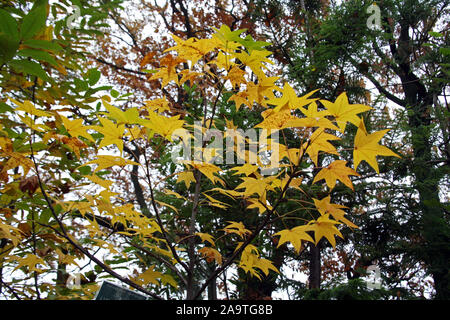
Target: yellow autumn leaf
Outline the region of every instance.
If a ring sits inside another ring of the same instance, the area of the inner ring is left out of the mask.
[[[237,197],[243,196],[242,192],[240,192],[233,190],[228,190],[217,187],[216,187],[212,189],[205,192],[217,191],[222,194],[227,196],[234,200]]]
[[[207,203],[208,205],[220,208],[225,209],[231,206],[214,198],[210,196],[205,193],[202,194],[210,201],[207,201]]]
[[[40,273],[45,271],[37,267],[38,264],[43,265],[45,264],[45,261],[41,258],[33,254],[27,254],[24,258],[16,257],[18,264],[14,270],[16,270],[22,267],[27,267],[29,273],[30,272],[34,272]]]
[[[113,144],[115,144],[122,153],[123,149],[123,137],[125,129],[125,125],[118,125],[108,119],[99,117],[99,120],[102,126],[92,126],[93,129],[100,133],[104,136],[99,145],[100,148]]]
[[[120,109],[109,104],[106,100],[102,100],[103,105],[108,112],[108,116],[113,119],[116,120],[117,124],[136,124],[141,122],[141,118],[139,116],[139,112],[137,108],[130,108],[125,111],[123,111]]]
[[[297,109],[309,104],[318,99],[307,99],[317,91],[317,90],[312,91],[301,97],[298,97],[296,93],[289,83],[285,83],[283,88],[281,91],[283,95],[279,98],[274,98],[267,101],[267,104],[275,105],[274,112],[278,112],[285,109],[290,110]]]
[[[259,168],[258,166],[250,164],[251,163],[245,163],[245,164],[241,166],[237,166],[230,169],[230,170],[234,171],[238,171],[232,175],[235,175],[244,174],[247,176],[257,171]]]
[[[199,249],[198,248],[198,252],[202,254],[206,259],[207,262],[217,261],[215,262],[220,265],[222,264],[222,256],[219,251],[213,248],[209,247],[204,247]]]
[[[386,156],[392,156],[400,158],[400,156],[395,153],[388,148],[384,146],[377,144],[381,139],[389,130],[389,129],[379,131],[369,134],[367,132],[363,120],[361,120],[355,137],[354,144],[353,157],[355,170],[359,166],[360,162],[364,160],[379,174],[379,169],[378,164],[376,158],[377,155]]]
[[[320,180],[325,179],[326,183],[330,189],[334,188],[336,184],[336,180],[339,180],[352,190],[354,190],[353,185],[349,177],[351,175],[356,176],[360,175],[353,169],[346,166],[347,161],[343,160],[336,160],[326,167],[324,168],[314,177],[313,184]]]
[[[22,103],[14,99],[10,98],[11,101],[18,106],[15,110],[16,111],[23,111],[29,114],[39,117],[43,116],[44,117],[50,117],[54,115],[52,113],[37,109],[30,100],[26,100]]]
[[[176,192],[165,188],[163,191],[166,195],[172,195],[179,199],[187,200],[186,199],[185,197],[180,195],[180,194]]]
[[[96,184],[97,184],[101,186],[106,189],[110,189],[109,188],[113,183],[112,181],[106,180],[105,180],[101,178],[95,174],[91,175],[85,175],[86,179],[87,178]]]
[[[269,270],[272,270],[276,272],[276,273],[280,273],[278,269],[273,265],[272,261],[269,260],[264,258],[258,258],[260,259],[256,259],[254,263],[254,267],[260,269],[266,276],[269,274]]]
[[[309,140],[309,145],[306,141],[302,147],[306,148],[305,152],[309,155],[314,164],[317,165],[318,157],[320,151],[331,154],[338,155],[336,148],[328,140],[340,140],[340,138],[325,132],[324,128],[319,128],[314,131]]]
[[[280,77],[267,77],[263,74],[258,77],[258,83],[252,82],[247,82],[247,88],[245,92],[247,96],[247,100],[249,101],[249,106],[251,109],[254,102],[258,104],[267,107],[267,102],[266,98],[271,99],[275,98],[274,90],[279,90],[279,87],[274,84]]]
[[[339,130],[339,128],[334,125],[331,121],[325,118],[313,117],[306,117],[302,118],[292,118],[288,120],[284,123],[283,128],[298,127],[311,128],[315,127],[324,128],[335,130]]]
[[[17,228],[12,226],[7,223],[3,223],[3,220],[0,220],[0,238],[5,239],[10,239],[14,247],[18,245],[20,241],[21,236],[21,230]],[[4,253],[5,249],[3,248],[4,249],[0,251],[0,254]],[[4,191],[3,189],[2,192]]]
[[[320,200],[313,198],[314,203],[317,209],[322,216],[329,214],[337,221],[343,222],[343,223],[352,228],[358,228],[358,226],[354,224],[343,216],[347,213],[341,209],[347,208],[346,206],[335,204],[330,203],[331,197],[332,196],[328,196]]]
[[[276,236],[280,236],[277,247],[279,247],[284,244],[284,243],[289,242],[293,245],[296,252],[298,254],[302,246],[301,247],[302,240],[305,241],[314,242],[313,238],[308,234],[305,232],[309,230],[308,229],[307,226],[303,225],[299,226],[292,229],[285,229],[278,232],[273,235]]]
[[[64,116],[60,115],[61,118],[64,126],[69,134],[73,137],[83,137],[93,142],[95,141],[92,137],[86,130],[91,129],[91,126],[84,126],[83,123],[83,119],[78,119],[70,120]]]
[[[178,176],[176,183],[179,183],[184,182],[187,189],[188,189],[191,183],[195,182],[195,179],[192,171],[182,171],[184,172],[180,172],[176,175]]]
[[[265,50],[254,50],[249,54],[244,51],[233,53],[232,55],[237,58],[240,62],[249,67],[253,72],[255,74],[259,77],[265,77],[264,71],[261,69],[268,69],[263,63],[273,64],[273,62],[266,57],[272,54],[272,52]]]
[[[184,160],[180,162],[200,171],[203,174],[215,185],[217,181],[223,185],[224,185],[224,181],[220,178],[214,175],[216,174],[222,170],[222,169],[210,163],[192,161],[190,160]]]
[[[32,160],[27,157],[23,154],[15,152],[3,152],[2,156],[8,158],[7,162],[2,164],[3,166],[2,170],[1,171],[2,173],[6,172],[11,169],[21,166],[23,170],[23,175],[26,176],[30,169],[34,167],[34,164]]]
[[[228,221],[226,221],[230,224],[225,227],[225,228],[221,229],[227,233],[233,233],[238,235],[242,238],[246,235],[251,233],[251,231],[245,228],[244,224],[242,222]]]
[[[316,102],[311,102],[308,107],[307,109],[302,107],[297,108],[307,117],[314,118],[323,118],[330,115],[330,113],[327,109],[318,111],[318,106]]]
[[[235,64],[228,72],[228,73],[224,78],[224,79],[229,80],[233,88],[238,87],[242,84],[246,83],[247,82],[245,79],[246,72],[237,66]]]
[[[208,242],[213,246],[215,246],[215,244],[213,236],[207,233],[204,233],[198,232],[194,234],[198,236],[201,238],[202,242]]]
[[[250,198],[246,200],[249,204],[247,205],[247,209],[258,209],[259,213],[260,214],[261,214],[267,211],[267,209],[272,210],[272,206],[271,205],[267,203],[264,206],[263,203],[260,201],[262,200]]]
[[[150,112],[148,116],[149,121],[141,121],[142,125],[146,127],[170,141],[172,141],[172,136],[177,129],[182,129],[184,124],[184,120],[180,120],[180,115],[172,117],[168,117],[160,115],[155,112]]]
[[[250,244],[246,246],[241,255],[241,258],[239,263],[239,267],[245,271],[258,278],[261,279],[260,273],[255,269],[257,268],[262,271],[265,275],[269,275],[269,270],[272,270],[278,273],[280,272],[278,270],[269,259],[261,258],[258,249],[253,245]],[[236,250],[243,244],[240,242]]]
[[[341,130],[341,132],[344,132],[346,127],[347,122],[351,122],[356,126],[358,126],[360,121],[358,114],[373,109],[370,107],[365,105],[359,104],[349,104],[347,96],[345,92],[344,92],[339,95],[334,103],[326,100],[320,100],[320,101],[334,118],[338,126]]]
[[[334,248],[336,244],[335,235],[339,236],[343,239],[341,232],[334,226],[341,223],[334,220],[329,219],[329,214],[325,215],[321,215],[317,220],[310,221],[307,227],[308,231],[313,231],[314,233],[315,244],[317,245],[320,240],[324,237],[331,243]]]
[[[153,270],[156,268],[154,266],[150,266],[147,270],[139,275],[136,280],[141,284],[144,285],[151,283],[155,285],[159,286],[159,281],[156,279],[160,279],[163,275],[161,272]]]
[[[155,200],[155,202],[162,206],[166,207],[171,209],[177,213],[179,213],[178,209],[175,207],[171,205],[161,201],[157,200]]]
[[[121,167],[128,165],[141,165],[138,163],[118,156],[106,155],[98,155],[96,159],[83,164],[83,166],[90,164],[97,164],[97,166],[94,172],[95,172],[114,166],[123,166]]]

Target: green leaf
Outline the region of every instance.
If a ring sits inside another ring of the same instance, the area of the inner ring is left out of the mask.
[[[113,89],[110,91],[110,93],[113,98],[117,98],[118,97],[120,93],[117,91]]]
[[[32,144],[33,151],[36,152],[48,149],[48,145],[41,142],[37,142]],[[30,146],[29,144],[25,144],[16,148],[15,152],[25,152],[30,150]]]
[[[19,37],[17,21],[6,11],[2,9],[0,9],[0,63],[4,63],[8,61],[13,58],[19,46],[20,41]]]
[[[23,45],[36,49],[42,49],[51,51],[56,52],[58,52],[62,50],[61,46],[55,42],[43,40],[30,39],[23,42]]]
[[[439,48],[440,53],[447,56],[450,55],[450,48],[440,47],[442,48]]]
[[[0,113],[4,113],[9,111],[13,111],[13,107],[12,109],[10,106],[3,102],[1,102],[0,105]]]
[[[73,80],[76,87],[75,90],[76,92],[80,92],[88,90],[89,87],[87,82],[84,81],[76,78],[73,79],[75,80]]]
[[[40,50],[32,49],[23,49],[18,52],[18,54],[24,57],[30,57],[34,59],[39,61],[43,61],[47,62],[56,67],[58,66],[58,64],[54,57],[49,54],[48,52]]]
[[[19,38],[18,25],[15,19],[6,11],[2,9],[0,9],[0,33],[2,33],[8,35],[11,39],[19,41],[20,40]]]
[[[50,81],[50,79],[40,64],[31,61],[25,60],[13,60],[8,64],[14,69],[18,72],[21,72],[36,76],[46,81]]]
[[[96,84],[99,80],[101,76],[101,72],[96,69],[89,69],[88,72],[88,81],[90,86],[92,86]]]
[[[43,224],[47,224],[50,220],[51,216],[52,218],[52,213],[50,209],[49,208],[45,208],[39,216],[38,222],[42,223]]]
[[[28,14],[23,18],[22,24],[20,30],[20,38],[24,40],[32,38],[36,34],[45,26],[47,17],[47,6],[45,2],[39,1],[35,3],[35,4]]]
[[[83,167],[79,167],[78,170],[79,171],[81,175],[90,175],[91,173],[91,167],[89,166],[81,166]]]
[[[439,33],[440,32],[429,31],[428,34],[433,37],[437,38],[438,37],[443,37],[443,34]]]

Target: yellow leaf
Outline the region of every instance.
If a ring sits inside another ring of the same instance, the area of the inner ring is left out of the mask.
[[[155,202],[162,206],[163,206],[167,207],[171,209],[177,213],[179,212],[177,208],[171,205],[161,201],[155,200]]]
[[[159,281],[158,283],[157,279],[163,277],[163,275],[161,272],[157,271],[154,270],[154,266],[151,266],[144,272],[140,274],[137,278],[138,282],[139,282],[143,285],[147,285],[147,284],[151,283],[155,285],[159,286]]]
[[[174,57],[170,53],[163,58],[161,59],[160,63],[163,67],[159,68],[157,73],[150,77],[150,80],[158,79],[162,79],[162,87],[165,87],[169,82],[174,81],[178,85],[178,75],[175,67],[179,64],[186,61],[178,57]]]
[[[172,195],[176,197],[177,198],[185,200],[187,199],[183,196],[182,196],[176,192],[173,191],[168,189],[164,189],[163,192],[167,195]]]
[[[50,130],[50,128],[45,125],[41,124],[37,124],[35,120],[27,115],[23,116],[18,115],[20,116],[19,117],[23,123],[33,130],[41,132],[46,132]]]
[[[209,205],[217,207],[224,209],[228,208],[229,206],[229,205],[218,200],[213,198],[205,193],[203,193],[204,196],[209,200],[211,200],[208,203]]]
[[[245,196],[250,196],[254,194],[255,193],[259,195],[261,197],[263,197],[267,189],[268,190],[272,190],[271,182],[276,178],[271,176],[270,177],[257,179],[250,177],[244,177],[242,178],[243,182],[235,188],[236,190],[241,189],[245,189],[245,191],[243,192]]]
[[[118,156],[104,155],[98,155],[96,159],[88,162],[83,165],[93,164],[97,164],[98,165],[94,172],[100,171],[100,170],[114,166],[122,166],[122,167],[126,165],[141,165],[138,163]]]
[[[325,118],[311,117],[306,117],[304,118],[292,118],[287,121],[284,123],[283,128],[295,127],[300,127],[311,128],[315,127],[332,129],[333,130],[339,130],[331,121]]]
[[[318,90],[315,90],[299,98],[296,93],[289,83],[285,83],[285,84],[282,90],[282,97],[278,98],[274,98],[267,101],[268,104],[275,105],[274,111],[277,112],[287,109],[288,110],[294,109],[298,109],[304,106],[309,104],[318,99],[307,99],[312,95]]]
[[[146,102],[145,107],[149,113],[152,112],[156,111],[160,113],[165,112],[163,111],[168,111],[170,110],[169,103],[166,99],[158,98],[159,99],[155,99],[147,101]]]
[[[262,73],[258,78],[258,83],[250,82],[247,83],[247,90],[245,91],[248,96],[249,105],[250,109],[255,101],[258,105],[267,106],[267,102],[266,97],[270,100],[271,99],[275,98],[274,91],[280,88],[274,84],[280,77],[267,77]]]
[[[113,119],[117,121],[117,124],[134,124],[139,123],[141,122],[141,118],[139,116],[139,112],[137,108],[130,108],[125,111],[123,111],[120,109],[109,104],[106,100],[102,100],[104,106],[109,113],[107,115]]]
[[[123,140],[122,140],[124,133],[125,129],[125,125],[117,125],[108,119],[99,117],[99,120],[102,126],[93,126],[91,127],[100,133],[104,136],[102,140],[99,145],[100,148],[113,144],[115,144],[122,153],[123,149]]]
[[[42,272],[44,270],[37,268],[38,263],[42,265],[46,262],[41,258],[33,254],[28,254],[23,258],[16,257],[18,258],[17,260],[19,263],[14,270],[16,270],[22,267],[28,267],[28,272],[32,272],[36,271],[38,273]]]
[[[359,174],[353,169],[346,166],[347,161],[343,160],[336,160],[326,167],[321,170],[314,178],[313,183],[325,179],[326,183],[330,189],[334,188],[336,184],[336,180],[340,180],[342,182],[348,187],[354,191],[354,187],[349,177],[350,175],[359,176]]]
[[[170,275],[166,274],[162,274],[160,279],[163,285],[169,284],[176,289],[178,288],[178,285],[174,278]]]
[[[266,259],[260,257],[258,249],[254,245],[249,244],[243,251],[241,255],[241,259],[239,265],[244,271],[248,272],[259,279],[261,279],[260,275],[256,269],[257,268],[261,270],[265,275],[269,275],[269,269],[279,273],[278,269],[274,266],[270,260]],[[237,249],[240,247],[241,243],[240,243]]]
[[[288,109],[284,109],[277,112],[273,111],[273,109],[269,109],[264,111],[261,115],[263,116],[264,120],[260,123],[255,126],[255,128],[260,128],[272,130],[274,132],[281,129],[285,128],[286,123],[292,120],[299,119],[291,115],[291,111]]]
[[[198,250],[206,259],[208,263],[209,262],[216,261],[217,264],[221,265],[222,263],[222,256],[216,249],[209,247],[204,247]]]
[[[77,266],[79,266],[76,262],[77,257],[66,254],[65,255],[62,251],[57,248],[55,250],[58,256],[58,262],[64,264],[69,265],[73,264]]]
[[[193,161],[185,160],[181,162],[192,167],[198,170],[208,178],[211,182],[215,184],[217,182],[222,183],[220,184],[224,185],[224,183],[222,179],[214,175],[215,174],[221,171],[222,169],[210,163],[199,162]]]
[[[223,230],[227,233],[234,233],[238,235],[242,238],[247,234],[250,234],[251,232],[250,230],[246,229],[243,223],[242,222],[226,221],[231,224],[226,226]]]
[[[28,158],[24,155],[20,153],[12,152],[4,152],[3,155],[5,157],[9,157],[9,159],[3,165],[2,171],[0,172],[5,172],[11,169],[21,166],[23,170],[23,174],[24,176],[28,173],[30,169],[34,167],[34,164],[32,160]]]
[[[93,182],[101,186],[106,189],[110,189],[108,188],[114,183],[111,181],[102,179],[96,175],[94,174],[92,175],[86,175],[85,177],[92,181]]]
[[[388,129],[368,134],[367,133],[363,120],[361,120],[355,137],[354,144],[353,159],[354,157],[354,166],[356,170],[362,160],[364,160],[379,174],[379,169],[377,161],[375,157],[379,155],[386,156],[392,156],[400,158],[400,156],[395,153],[388,148],[377,143],[381,140],[381,138],[390,130]]]
[[[54,115],[52,113],[37,109],[29,100],[26,100],[22,103],[14,99],[10,98],[11,101],[19,107],[14,110],[19,111],[24,111],[29,114],[34,115],[38,117],[44,116],[45,117],[50,117]]]
[[[191,183],[196,181],[195,180],[195,179],[192,171],[182,171],[184,172],[180,172],[177,174],[178,176],[176,183],[179,183],[184,182],[186,186],[187,190],[188,189]]]
[[[337,124],[341,130],[341,132],[344,132],[346,127],[347,122],[352,122],[355,126],[359,126],[360,120],[357,114],[373,109],[368,106],[360,104],[349,104],[347,96],[345,92],[339,95],[334,103],[330,102],[326,100],[319,100],[326,108],[330,114],[334,117]]]
[[[335,204],[331,204],[330,201],[331,198],[332,197],[328,196],[320,200],[313,198],[314,203],[319,212],[322,216],[329,214],[331,214],[335,220],[339,221],[344,223],[350,227],[354,228],[358,228],[358,226],[357,226],[343,216],[347,213],[344,213],[346,212],[340,209],[347,208],[348,207],[341,205]]]
[[[316,102],[311,102],[308,107],[308,109],[306,109],[302,107],[298,108],[306,117],[315,118],[324,118],[325,116],[329,116],[330,114],[328,110],[324,110],[318,111],[318,107]]]
[[[264,258],[260,258],[255,260],[254,266],[259,269],[266,275],[270,274],[269,273],[269,270],[272,270],[278,273],[280,273],[279,271],[273,264],[270,260]]]
[[[3,223],[2,219],[1,221],[0,219],[0,238],[8,239],[12,242],[14,247],[17,246],[20,241],[20,237],[21,233],[20,229],[19,229],[8,224]],[[4,248],[0,253],[4,252]]]
[[[63,122],[63,124],[69,134],[73,137],[83,137],[93,142],[95,141],[89,133],[87,133],[87,130],[92,128],[89,126],[84,126],[83,123],[83,119],[78,119],[70,120],[64,116],[60,115],[61,118]]]
[[[310,157],[316,166],[317,165],[319,150],[327,153],[332,154],[338,155],[336,148],[327,141],[330,140],[340,140],[340,138],[330,134],[326,133],[323,128],[319,128],[314,131],[309,140],[309,146],[306,142],[303,147],[306,148],[306,152]]]
[[[258,77],[265,77],[264,71],[261,69],[268,69],[262,62],[273,64],[273,62],[266,57],[272,54],[269,50],[254,50],[249,54],[243,51],[237,53],[233,53],[233,56],[237,58],[242,63],[250,68]]]
[[[280,236],[277,247],[279,247],[284,244],[284,243],[289,242],[293,245],[296,252],[298,254],[302,246],[301,245],[302,240],[312,242],[314,242],[313,238],[305,232],[309,229],[305,226],[299,226],[292,229],[285,229],[274,234],[276,236]]]
[[[216,191],[217,191],[222,194],[227,196],[234,200],[236,198],[234,197],[239,197],[243,195],[243,193],[241,192],[236,191],[232,190],[228,190],[217,187],[205,192]]]
[[[240,106],[245,105],[249,107],[250,108],[252,107],[252,103],[249,102],[247,98],[248,98],[249,94],[248,93],[244,91],[240,91],[240,92],[234,94],[228,99],[228,103],[230,101],[234,101],[236,106],[236,110],[237,112],[240,108]]]
[[[180,75],[182,75],[182,77],[179,83],[181,85],[187,81],[189,81],[191,86],[196,79],[203,75],[203,74],[199,72],[195,72],[188,70],[190,69],[185,69],[180,72]]]
[[[168,117],[158,114],[154,112],[150,112],[148,116],[149,121],[142,121],[142,125],[152,130],[156,133],[167,139],[167,140],[172,141],[172,135],[176,129],[182,129],[184,124],[184,120],[179,119],[180,115],[172,117]]]
[[[197,232],[198,233],[194,233],[201,238],[202,242],[208,241],[211,245],[215,246],[214,238],[210,234]]]
[[[247,207],[247,209],[252,209],[254,208],[258,209],[260,215],[261,214],[268,210],[267,209],[271,210],[272,208],[273,207],[269,205],[271,204],[266,203],[266,205],[264,206],[259,199],[254,199],[250,198],[247,200],[249,204]]]
[[[341,232],[334,226],[341,223],[334,220],[329,220],[329,214],[321,215],[317,220],[311,221],[307,226],[308,231],[314,231],[315,244],[317,245],[321,238],[325,237],[332,245],[334,248],[336,244],[335,235],[337,235],[343,239]]]
[[[242,70],[242,69],[235,65],[235,66],[232,67],[228,73],[224,78],[225,79],[229,80],[234,89],[237,85],[238,87],[242,84],[247,82],[246,81],[244,77],[246,74],[246,72]]]
[[[246,163],[242,166],[237,166],[230,169],[230,170],[237,171],[237,172],[232,175],[235,175],[244,174],[247,176],[257,171],[259,168],[258,166],[250,164],[251,163]]]

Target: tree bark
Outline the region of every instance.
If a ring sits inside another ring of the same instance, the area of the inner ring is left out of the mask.
[[[309,271],[309,289],[320,289],[321,277],[321,260],[320,241],[317,246],[311,243],[309,245],[310,258]]]

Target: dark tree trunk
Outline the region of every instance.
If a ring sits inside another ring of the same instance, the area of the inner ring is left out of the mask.
[[[309,272],[309,289],[320,289],[321,277],[321,257],[320,244],[319,242],[317,246],[311,243],[309,246],[310,257]]]

